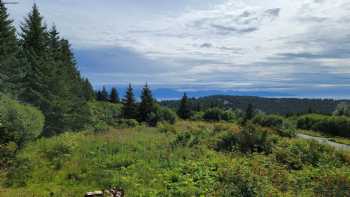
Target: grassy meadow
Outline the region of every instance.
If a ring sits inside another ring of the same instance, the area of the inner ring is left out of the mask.
[[[215,123],[179,121],[175,125],[161,124],[155,128],[140,126],[133,128],[110,129],[105,132],[91,132],[67,133],[51,138],[43,138],[29,144],[18,153],[13,169],[9,169],[7,173],[3,172],[0,179],[1,183],[0,196],[6,197],[19,196],[83,196],[85,192],[116,186],[125,189],[127,197],[140,196],[349,196],[350,178],[350,154],[345,152],[338,152],[329,147],[309,141],[286,137],[282,137],[273,129],[258,127],[244,135],[240,135],[244,130],[234,123]],[[246,146],[251,143],[251,147]]]

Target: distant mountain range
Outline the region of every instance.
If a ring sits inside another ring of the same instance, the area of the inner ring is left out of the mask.
[[[183,95],[185,91],[189,97],[197,98],[216,95],[239,96],[247,96],[270,97],[294,97],[294,95],[286,93],[279,92],[257,91],[244,91],[222,90],[183,90],[168,88],[152,88],[152,92],[155,98],[159,100],[175,100],[180,99]],[[139,97],[142,89],[143,88],[139,86],[135,86],[134,88],[134,92],[136,97]],[[118,91],[121,97],[125,94],[126,86],[124,87],[120,87],[119,85],[118,90]],[[107,89],[111,89],[113,87],[111,86],[106,86]],[[99,87],[95,89],[99,89],[102,87]]]

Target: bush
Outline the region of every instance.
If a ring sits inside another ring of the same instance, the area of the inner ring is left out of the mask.
[[[290,123],[286,121],[284,122],[283,123],[281,128],[277,128],[277,130],[278,134],[282,137],[287,137],[291,138],[296,136],[296,128]]]
[[[299,118],[297,122],[297,127],[301,129],[312,130],[319,131],[328,134],[345,137],[350,137],[350,118],[349,118],[342,116],[331,116],[317,115],[314,114],[310,115],[306,115]]]
[[[11,142],[7,144],[0,144],[0,169],[5,169],[11,166],[13,161],[14,161],[16,154],[17,149],[17,145],[13,142]]]
[[[203,119],[207,121],[230,121],[234,120],[236,116],[235,113],[230,110],[226,111],[223,110],[219,108],[210,108],[212,109],[208,109],[203,115]]]
[[[345,102],[341,102],[343,103],[339,103],[336,108],[336,109],[333,114],[337,116],[346,116],[350,117],[350,104]]]
[[[297,123],[297,128],[301,129],[310,130],[312,129],[315,124],[327,118],[327,116],[315,114],[308,114],[310,115],[305,115],[298,118]]]
[[[193,112],[193,113],[190,119],[194,121],[198,121],[203,120],[204,112],[200,111],[201,112]]]
[[[294,170],[298,170],[302,169],[304,165],[311,165],[317,167],[323,164],[329,164],[336,165],[336,162],[340,162],[344,163],[347,161],[340,161],[340,155],[333,149],[325,145],[320,144],[314,141],[292,141],[291,143],[285,144],[281,148],[277,148],[275,152],[276,160],[281,163],[287,165],[288,168]]]
[[[221,187],[220,196],[225,197],[253,197],[260,196],[262,192],[262,190],[259,185],[258,180],[249,172],[245,172],[242,170],[237,169],[232,171],[226,172],[222,175],[221,176]]]
[[[139,122],[137,120],[133,119],[120,119],[116,121],[115,126],[119,128],[134,128],[138,126],[139,126]]]
[[[283,126],[284,118],[280,116],[276,115],[267,115],[259,114],[251,121],[255,124],[256,124],[260,125],[264,127],[281,128]]]
[[[40,111],[35,108],[28,105],[22,104],[8,98],[0,95],[0,144],[6,144],[10,142],[14,142],[21,148],[25,143],[34,139],[38,137],[42,132],[44,125],[44,116]]]
[[[162,133],[171,133],[176,134],[177,130],[176,132],[176,127],[173,125],[166,123],[162,123],[158,125],[159,131]]]
[[[115,104],[107,102],[90,102],[89,105],[90,110],[92,115],[92,119],[91,122],[93,125],[96,124],[101,124],[98,122],[103,122],[109,125],[113,125],[116,121],[122,118],[122,109],[121,111],[122,106],[118,104]]]
[[[246,127],[242,128],[240,132],[238,133],[230,133],[225,136],[217,143],[216,148],[217,150],[224,151],[229,151],[238,150],[243,153],[249,153],[258,152],[271,153],[272,151],[272,146],[273,142],[272,140],[265,131],[260,131],[255,127],[252,125],[247,125]]]
[[[95,122],[92,127],[94,132],[99,133],[104,132],[109,130],[109,127],[107,123],[103,121],[97,121],[99,122]]]
[[[31,161],[27,159],[21,158],[19,158],[15,160],[13,164],[8,171],[8,172],[6,176],[5,185],[9,187],[9,186],[14,187],[21,187],[26,186],[27,181],[32,177],[32,171],[33,167]]]
[[[300,155],[287,149],[282,149],[276,149],[275,154],[276,159],[278,162],[287,166],[289,170],[301,170],[303,167],[303,163],[300,157]]]
[[[160,123],[161,122],[166,122],[171,124],[175,124],[177,117],[176,113],[172,110],[168,108],[163,107],[159,107],[158,109],[157,107],[157,115]]]
[[[319,178],[316,185],[314,189],[315,196],[330,197],[339,196],[350,196],[350,179],[344,175],[342,174],[338,174],[334,175],[327,175]]]

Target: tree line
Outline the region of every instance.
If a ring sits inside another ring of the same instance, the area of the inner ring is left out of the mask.
[[[21,25],[19,30],[16,29],[4,5],[0,0],[0,92],[9,96],[21,102],[30,104],[40,109],[45,114],[45,123],[43,135],[48,136],[60,133],[67,130],[78,130],[84,128],[86,116],[88,115],[87,102],[94,99],[95,95],[93,88],[88,79],[82,77],[76,66],[76,62],[69,41],[61,37],[55,26],[49,27],[45,24],[43,19],[36,4],[32,8],[25,18]]]

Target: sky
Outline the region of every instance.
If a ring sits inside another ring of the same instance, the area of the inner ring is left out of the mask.
[[[89,78],[96,87],[104,85],[125,85],[129,83],[141,85],[147,82],[154,87],[162,88],[167,87],[185,91],[202,90],[221,90],[278,92],[303,97],[350,98],[350,0],[344,0],[145,0],[35,0],[48,26],[55,24],[63,37],[69,39],[75,52],[78,65],[83,75]],[[33,0],[18,0],[20,4],[7,6],[18,27],[33,5]]]

